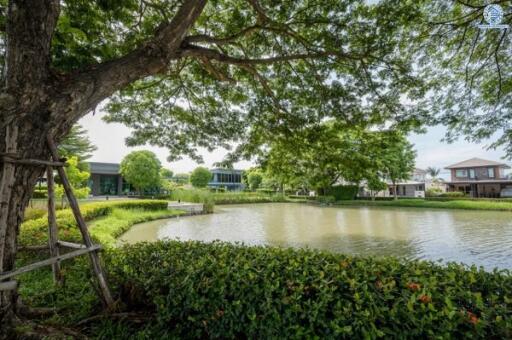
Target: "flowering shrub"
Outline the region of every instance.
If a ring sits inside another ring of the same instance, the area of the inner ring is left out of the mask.
[[[210,244],[172,241],[133,245],[110,251],[105,256],[111,282],[129,311],[140,311],[150,316],[143,325],[111,320],[98,325],[102,335],[110,337],[137,336],[148,338],[356,338],[512,338],[512,277],[509,272],[491,272],[452,263],[442,266],[427,261],[408,261],[391,258],[362,258],[324,252],[264,247],[245,247],[217,242]]]

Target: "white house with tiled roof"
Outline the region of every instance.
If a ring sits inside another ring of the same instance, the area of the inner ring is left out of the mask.
[[[512,180],[506,177],[505,171],[511,168],[506,163],[487,160],[479,158],[472,158],[446,167],[451,173],[451,181],[447,183],[448,187],[448,191],[457,191],[464,192],[473,197],[500,197],[504,189],[512,186]]]

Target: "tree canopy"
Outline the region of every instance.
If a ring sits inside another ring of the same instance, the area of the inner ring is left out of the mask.
[[[293,138],[283,139],[272,144],[270,149],[260,160],[262,165],[272,176],[281,179],[283,184],[296,188],[310,188],[326,190],[336,183],[343,180],[356,184],[366,180],[381,179],[399,172],[393,162],[396,158],[412,155],[405,151],[412,147],[401,132],[390,130],[381,131],[355,127],[349,128],[340,126],[335,122],[327,122],[320,126],[306,130],[301,134],[296,134]]]
[[[202,188],[206,187],[211,180],[212,176],[211,172],[206,168],[204,167],[198,167],[194,169],[190,175],[190,182],[194,187],[198,188]]]
[[[159,187],[161,182],[160,169],[161,171],[161,163],[153,152],[145,150],[141,151],[134,151],[124,157],[120,165],[120,171],[125,180],[136,188],[141,194],[143,190]]]
[[[60,143],[58,149],[60,157],[61,156],[68,158],[72,156],[76,156],[81,162],[86,160],[91,157],[93,152],[97,150],[97,148],[90,140],[85,129],[81,126],[77,124],[72,127],[70,131],[66,136]]]
[[[128,145],[140,145],[147,142],[170,149],[170,160],[186,153],[197,160],[196,146],[212,149],[220,146],[228,148],[233,140],[241,145],[233,155],[250,157],[256,148],[279,136],[290,135],[307,126],[314,125],[329,117],[356,124],[367,123],[406,125],[416,122],[417,117],[405,114],[407,110],[400,98],[415,98],[420,80],[413,77],[407,54],[397,52],[401,36],[396,23],[405,23],[416,15],[414,8],[405,4],[396,6],[387,1],[371,6],[362,1],[332,0],[317,3],[309,1],[290,1],[280,2],[249,0],[207,2],[201,15],[177,52],[178,58],[172,61],[166,71],[133,83],[114,95],[108,103],[106,121],[120,122],[132,128],[133,133],[127,140]],[[111,42],[109,33],[118,37],[115,43],[106,44],[106,51],[90,48],[88,58],[110,59],[131,48],[143,39],[148,38],[164,14],[170,19],[180,3],[171,1],[157,6],[150,6],[143,2],[142,11],[135,5],[102,6],[94,2],[74,7],[67,15],[70,27],[77,28],[92,38]],[[79,66],[84,56],[63,43],[62,63]],[[95,26],[74,24],[78,20],[86,20],[86,12],[93,17],[108,18],[112,24],[105,31]],[[115,27],[130,27],[126,34]]]
[[[452,141],[462,136],[469,141],[480,142],[491,138],[490,147],[503,147],[508,158],[512,158],[512,128],[510,116],[512,105],[512,55],[510,51],[510,29],[480,29],[477,25],[486,23],[483,14],[486,6],[491,3],[500,6],[504,12],[502,24],[512,25],[512,17],[510,13],[510,1],[501,0],[488,2],[475,0],[465,1],[424,0],[416,2],[416,6],[421,7],[422,15],[409,25],[408,30],[411,34],[407,41],[407,46],[414,54],[414,62],[429,91],[424,100],[419,102],[417,108],[432,117],[427,122],[445,125],[449,129],[445,140]]]

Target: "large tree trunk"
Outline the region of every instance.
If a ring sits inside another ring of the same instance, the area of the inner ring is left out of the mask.
[[[0,272],[13,270],[16,257],[17,239],[19,232],[19,227],[23,218],[24,211],[29,202],[34,187],[38,178],[44,173],[44,167],[36,167],[16,164],[2,163],[0,169],[1,182],[0,187],[2,193],[0,227]],[[36,138],[42,134],[37,123],[26,120],[23,122],[15,120],[8,130],[13,131],[12,126],[25,133],[18,133],[14,141],[9,137],[9,144],[16,143],[16,152],[21,158],[48,159],[46,145],[42,138]],[[16,291],[5,291],[0,293],[0,338],[11,336],[7,332],[9,332],[15,310],[17,296]],[[0,150],[6,150],[6,134],[2,133],[0,137]],[[14,168],[13,173],[8,168]]]
[[[124,56],[95,65],[90,65],[65,75],[53,71],[51,65],[51,42],[60,11],[60,0],[10,0],[6,19],[6,63],[0,91],[0,161],[3,153],[10,153],[22,159],[34,159],[49,160],[50,154],[46,141],[49,134],[57,142],[68,133],[73,124],[80,118],[92,110],[104,99],[136,80],[165,71],[170,60],[183,57],[180,47],[187,33],[202,12],[207,0],[186,0],[171,21],[162,24],[151,39]],[[0,169],[0,272],[14,270],[17,237],[25,209],[29,201],[37,179],[44,173],[45,168],[1,162]],[[0,293],[0,339],[12,336],[10,332],[15,309],[16,291]]]

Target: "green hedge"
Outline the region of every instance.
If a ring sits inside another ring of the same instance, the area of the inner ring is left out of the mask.
[[[125,209],[132,209],[155,210],[167,209],[167,201],[159,200],[129,200],[125,201],[107,201],[88,203],[80,206],[81,212],[86,221],[90,221],[99,217],[109,215],[114,208]],[[48,229],[47,216],[45,213],[44,216],[26,221],[22,223],[18,240],[19,245],[37,245],[46,243],[48,239]],[[63,209],[56,212],[56,216],[59,233],[59,239],[70,241],[79,241],[81,237],[71,210],[69,209]]]
[[[213,194],[213,199],[215,202],[215,204],[228,204],[251,203],[259,203],[282,202],[286,202],[286,196],[282,194],[267,194],[260,192],[227,192],[225,193],[221,193]]]
[[[334,186],[326,190],[326,195],[329,196],[334,196],[334,197],[336,201],[343,200],[351,200],[355,199],[359,190],[359,187],[355,185],[341,185],[337,186]]]
[[[444,266],[424,261],[408,261],[391,258],[361,258],[316,251],[258,247],[243,247],[222,243],[203,244],[198,242],[182,242],[172,241],[133,245],[107,253],[106,258],[110,279],[128,310],[147,313],[149,317],[144,325],[124,323],[113,320],[100,322],[96,327],[100,337],[183,338],[387,338],[512,338],[512,277],[508,271],[493,272],[451,263]]]
[[[36,188],[33,193],[32,198],[35,199],[41,199],[49,197],[47,195],[48,193],[47,188],[40,188],[42,189]]]

